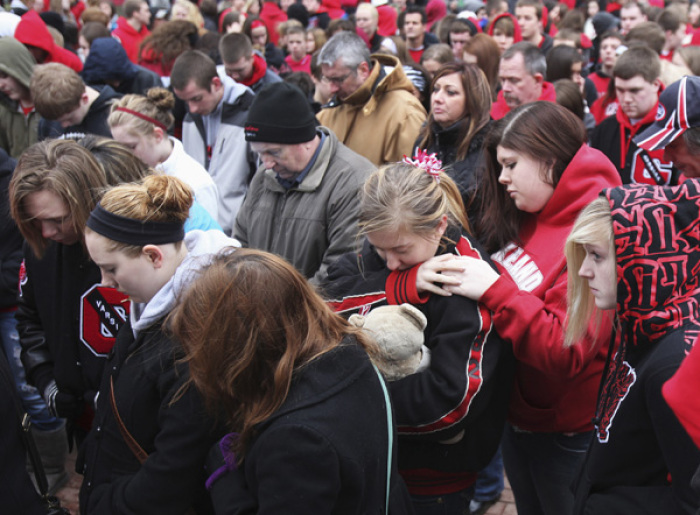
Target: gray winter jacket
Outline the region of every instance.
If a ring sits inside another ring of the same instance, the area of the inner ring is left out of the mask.
[[[357,243],[359,192],[366,179],[375,168],[371,162],[343,145],[330,130],[324,127],[318,127],[327,135],[313,167],[299,185],[287,190],[277,181],[275,171],[262,167],[256,172],[236,220],[234,234],[243,246],[268,251],[286,258],[304,275],[316,284],[322,283],[327,274],[327,267],[340,256],[351,251]]]

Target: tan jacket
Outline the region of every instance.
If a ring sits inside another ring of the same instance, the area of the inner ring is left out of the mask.
[[[405,74],[398,59],[392,56],[373,55],[371,74],[357,91],[342,102],[323,109],[317,116],[322,125],[331,129],[342,143],[377,165],[401,160],[404,154],[410,156],[413,149],[413,145],[426,118],[426,112],[417,98],[412,95],[413,86]]]

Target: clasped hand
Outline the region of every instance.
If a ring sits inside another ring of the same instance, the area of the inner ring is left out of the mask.
[[[485,261],[470,257],[447,254],[434,257],[420,265],[417,274],[416,285],[418,292],[428,292],[444,296],[455,294],[461,295],[474,300],[479,301],[483,295],[496,281],[499,277],[498,273]]]

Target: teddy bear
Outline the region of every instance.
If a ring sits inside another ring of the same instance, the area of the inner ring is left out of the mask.
[[[387,381],[395,381],[428,368],[430,361],[430,350],[424,344],[424,331],[427,325],[427,320],[421,311],[409,304],[398,305],[388,305],[379,307],[372,310],[366,315],[353,314],[348,320],[352,325],[362,328],[370,334],[377,343],[379,348],[379,355],[375,359],[375,364]],[[458,443],[463,437],[466,431],[462,430],[450,439],[440,441],[440,443],[449,445]]]
[[[377,366],[388,381],[395,381],[413,373],[418,372],[428,367],[430,360],[429,350],[424,344],[424,330],[427,325],[427,319],[421,311],[409,304],[381,306],[372,310],[366,315],[353,314],[349,319],[350,323],[367,331],[377,343],[380,351],[378,356],[375,360]]]

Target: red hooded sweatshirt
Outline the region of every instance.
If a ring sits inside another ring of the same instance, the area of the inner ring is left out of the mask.
[[[36,11],[28,11],[21,19],[16,28],[14,37],[26,46],[32,46],[46,51],[48,55],[42,64],[54,62],[63,64],[78,72],[82,71],[83,65],[79,57],[66,49],[56,45],[46,25],[39,15]]]
[[[150,32],[144,24],[139,32],[133,28],[124,17],[118,17],[117,26],[112,32],[112,36],[119,40],[126,52],[129,59],[134,63],[138,63],[138,59],[139,47],[144,38],[150,34]]]
[[[264,3],[259,16],[260,20],[265,24],[268,34],[268,41],[277,46],[279,39],[279,33],[276,31],[279,24],[288,20],[287,15],[279,6],[275,0],[266,0]]]
[[[512,15],[508,13],[504,13],[495,17],[489,26],[488,31],[488,35],[493,36],[494,28],[496,24],[501,18],[508,17],[512,19],[514,27],[514,33],[513,35],[514,39],[513,43],[517,43],[522,41],[521,29],[520,28],[516,18]]]
[[[621,185],[620,177],[612,163],[599,151],[583,145],[568,165],[544,209],[538,213],[526,215],[521,224],[517,242],[511,243],[492,257],[507,271],[482,296],[481,303],[493,311],[495,326],[500,336],[511,342],[517,362],[515,382],[509,410],[509,419],[513,425],[525,430],[540,432],[580,432],[590,430],[600,381],[605,364],[611,329],[611,321],[604,319],[597,335],[593,328],[580,343],[564,349],[563,341],[566,313],[567,279],[564,243],[580,211],[605,188]]]

